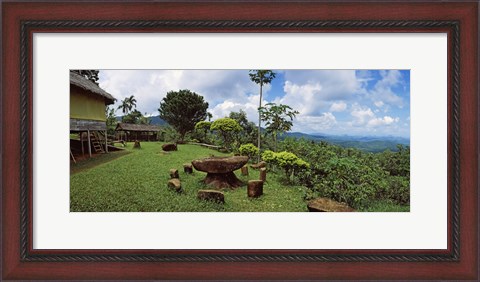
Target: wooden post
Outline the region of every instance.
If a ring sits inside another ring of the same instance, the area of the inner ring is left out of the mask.
[[[107,130],[105,130],[105,152],[108,153],[108,141]]]
[[[81,146],[82,152],[82,156],[84,156],[84,143],[83,132],[80,132]]]
[[[260,180],[264,182],[266,181],[266,168],[261,168],[260,171]]]
[[[247,176],[249,175],[248,170],[248,166],[246,165],[241,168],[241,172],[242,176]]]
[[[185,173],[189,174],[193,173],[193,171],[192,164],[190,163],[185,163],[184,165],[183,163],[184,171]]]
[[[264,182],[261,180],[249,180],[248,183],[247,189],[247,193],[248,197],[258,197],[262,195],[263,193],[263,186]]]
[[[90,134],[90,132],[91,131],[87,130],[87,134],[88,146],[88,150],[90,158],[92,157],[91,150]]]

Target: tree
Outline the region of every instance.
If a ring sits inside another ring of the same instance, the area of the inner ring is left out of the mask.
[[[210,130],[214,131],[214,130],[218,131],[221,136],[222,136],[224,140],[224,144],[226,148],[229,148],[231,141],[232,137],[232,133],[241,131],[242,129],[238,123],[233,119],[229,118],[221,118],[216,120],[211,124]]]
[[[140,111],[139,111],[135,109],[131,112],[127,114],[122,117],[122,121],[123,123],[136,124],[141,124],[140,120],[144,117],[143,116]]]
[[[115,127],[117,123],[117,120],[115,114],[115,110],[114,108],[110,108],[110,106],[107,106],[105,110],[106,117],[106,121],[107,129],[108,134],[114,134]]]
[[[259,109],[262,107],[262,95],[263,85],[270,84],[273,79],[274,79],[276,75],[273,71],[269,70],[250,70],[249,74],[250,78],[250,80],[259,85],[260,86]],[[258,130],[258,137],[257,146],[260,151],[261,133],[261,115],[259,111]],[[257,160],[260,161],[260,155]]]
[[[238,112],[232,112],[229,114],[229,118],[231,118],[237,121],[238,123],[242,128],[238,141],[242,144],[250,143],[254,143],[257,138],[255,128],[255,124],[251,122],[248,121],[247,116],[245,111],[241,110]]]
[[[268,103],[263,107],[259,108],[260,115],[262,120],[266,122],[266,126],[267,132],[272,134],[274,141],[274,151],[277,151],[277,137],[278,135],[290,130],[293,125],[293,118],[300,112],[293,110],[290,106],[281,104],[277,105],[274,103]]]
[[[195,129],[199,131],[203,131],[204,135],[203,136],[203,141],[206,142],[207,140],[207,133],[210,129],[212,123],[209,121],[201,121],[197,123],[196,122]]]
[[[137,100],[134,97],[134,95],[129,96],[131,97],[126,97],[125,99],[121,101],[121,105],[116,109],[122,109],[122,111],[125,115],[129,113],[132,109],[135,109]]]
[[[91,81],[97,85],[98,85],[99,76],[99,70],[71,70],[71,71],[80,75]]]
[[[180,140],[183,141],[186,133],[191,132],[197,123],[206,119],[207,117],[207,113],[208,103],[204,101],[203,96],[186,89],[185,90],[173,91],[168,92],[166,96],[163,99],[158,110],[160,114],[160,118],[164,120],[177,130],[180,135]]]

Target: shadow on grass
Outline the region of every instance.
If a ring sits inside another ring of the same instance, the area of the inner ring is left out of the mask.
[[[118,151],[110,152],[106,154],[97,154],[92,157],[93,158],[88,158],[81,160],[77,160],[77,163],[70,162],[70,174],[72,175],[77,173],[94,167],[112,161],[128,154],[132,152],[124,150]]]

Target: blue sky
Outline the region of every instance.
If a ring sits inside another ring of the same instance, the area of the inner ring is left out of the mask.
[[[270,102],[288,105],[300,112],[295,119],[292,131],[341,135],[379,136],[390,135],[410,138],[410,70],[274,70],[276,77],[271,84],[264,87],[263,104]],[[138,110],[149,115],[158,115],[159,103],[169,90],[189,89],[203,96],[209,104],[209,110],[213,115],[214,119],[226,116],[232,111],[244,110],[251,121],[258,123],[259,86],[250,81],[247,70],[100,70],[99,85],[117,99],[115,107],[119,106],[119,101],[131,95],[136,97]],[[117,111],[118,116],[122,113]]]

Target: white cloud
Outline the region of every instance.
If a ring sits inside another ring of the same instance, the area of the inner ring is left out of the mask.
[[[330,110],[332,112],[341,112],[346,110],[347,106],[347,104],[345,102],[341,101],[340,102],[336,102],[331,105]]]
[[[390,125],[399,121],[399,118],[397,117],[394,118],[389,116],[380,117],[376,117],[375,113],[371,109],[367,107],[363,107],[355,103],[352,107],[351,115],[355,119],[349,124],[352,126],[361,126],[374,127],[385,126]]]
[[[356,125],[363,125],[367,123],[371,119],[375,117],[375,115],[371,109],[367,107],[362,107],[357,104],[354,104],[351,113],[350,113],[354,118],[353,124]]]
[[[367,126],[374,127],[376,127],[386,125],[390,125],[399,121],[399,118],[393,118],[389,116],[385,116],[382,118],[374,118],[368,121],[368,122]]]
[[[254,95],[246,96],[248,95],[243,95],[235,98],[226,100],[218,104],[212,108],[210,112],[212,113],[214,120],[219,118],[226,117],[232,112],[237,112],[241,110],[245,111],[247,115],[247,120],[257,123],[258,121],[258,111],[259,95]],[[268,102],[262,98],[262,105],[264,105]]]
[[[101,87],[114,96],[117,100],[115,107],[119,106],[119,102],[130,95],[134,95],[137,100],[137,109],[143,113],[147,113],[157,115],[159,104],[167,92],[183,89],[188,89],[201,95],[210,103],[210,107],[228,100],[240,97],[244,97],[246,93],[258,93],[258,85],[250,81],[247,71],[243,70],[100,70],[100,78],[99,82]],[[264,93],[268,95],[270,87],[268,84],[264,89]]]
[[[318,116],[311,116],[301,115],[297,116],[294,122],[294,128],[292,131],[306,132],[311,133],[318,133],[330,129],[337,124],[336,117],[330,112],[325,112]]]
[[[328,108],[332,101],[339,100],[348,100],[352,98],[357,94],[363,92],[360,81],[357,80],[354,70],[287,70],[284,74],[285,81],[284,86],[285,95],[275,100],[276,103],[287,104],[304,115],[320,115],[327,110],[332,110]]]
[[[375,101],[374,104],[376,107],[382,107],[384,105],[383,101]]]
[[[380,73],[381,79],[377,81],[370,94],[375,103],[376,107],[382,107],[377,105],[380,101],[383,107],[384,103],[400,107],[403,107],[404,103],[403,99],[395,93],[393,92],[392,88],[402,83],[402,76],[400,71],[396,70],[382,70],[378,72]]]

